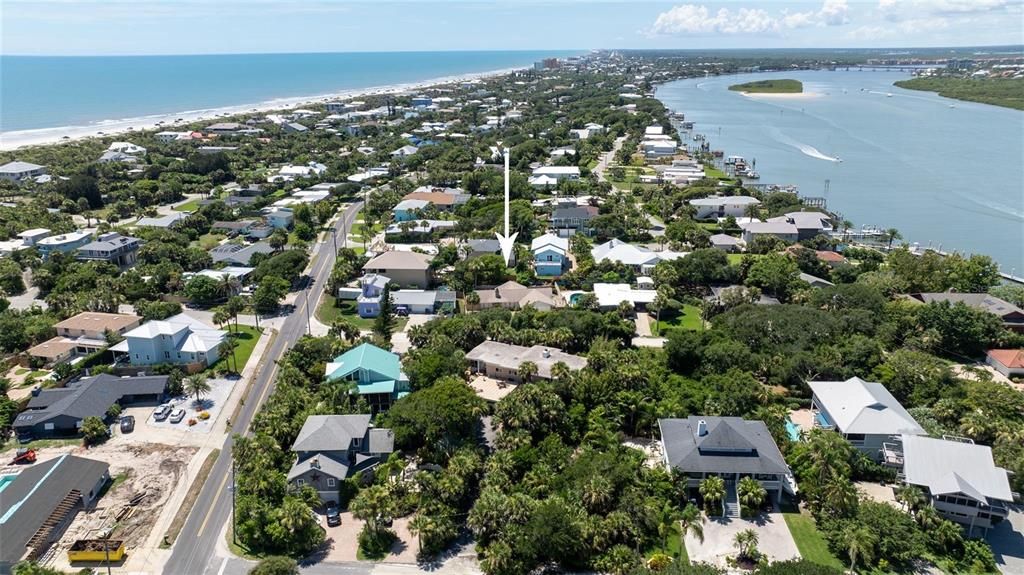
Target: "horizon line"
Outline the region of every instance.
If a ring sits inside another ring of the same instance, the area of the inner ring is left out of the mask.
[[[987,45],[967,44],[965,45],[900,46],[866,47],[848,46],[808,47],[742,47],[720,48],[647,48],[639,47],[599,48],[473,49],[399,50],[350,50],[271,52],[216,52],[194,53],[122,53],[114,54],[96,53],[92,54],[38,53],[22,53],[10,54],[0,53],[0,57],[41,58],[51,57],[70,58],[121,57],[165,57],[242,56],[307,55],[356,54],[401,54],[446,53],[503,53],[550,52],[634,51],[657,52],[714,52],[747,51],[872,51],[899,50],[979,49],[1012,48],[1024,52],[1024,44],[1001,44]]]

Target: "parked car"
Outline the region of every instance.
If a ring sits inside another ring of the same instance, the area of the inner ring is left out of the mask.
[[[127,415],[120,418],[120,429],[122,433],[129,433],[133,431],[135,426],[135,417],[131,415]]]
[[[170,415],[169,419],[170,423],[176,424],[181,422],[185,417],[186,413],[184,409],[178,408],[173,411]]]
[[[157,407],[153,414],[154,421],[165,421],[170,414],[172,410],[171,406],[168,404],[162,404]]]
[[[337,504],[333,502],[327,502],[325,510],[326,519],[328,526],[336,526],[341,524],[340,512]]]

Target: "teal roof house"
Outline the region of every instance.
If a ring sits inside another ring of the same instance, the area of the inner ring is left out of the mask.
[[[372,407],[376,410],[386,409],[395,401],[408,393],[410,389],[408,378],[402,371],[398,355],[368,343],[364,343],[337,357],[326,366],[326,377],[328,381],[344,380],[357,384],[352,393],[365,397]]]

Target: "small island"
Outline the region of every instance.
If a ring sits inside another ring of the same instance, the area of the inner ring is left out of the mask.
[[[912,79],[896,81],[894,85],[906,89],[935,92],[944,97],[993,105],[1016,109],[1024,111],[1024,78],[973,78],[949,76],[936,76],[934,77],[917,77]]]
[[[804,88],[801,81],[790,79],[773,79],[745,83],[729,86],[728,90],[749,93],[766,93],[789,94],[802,93]]]

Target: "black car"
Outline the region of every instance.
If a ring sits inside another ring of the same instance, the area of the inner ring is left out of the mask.
[[[337,526],[341,524],[340,512],[336,503],[332,502],[328,502],[326,505],[325,510],[326,519],[328,526]]]
[[[129,433],[133,431],[135,424],[135,417],[131,415],[127,415],[120,418],[120,429],[122,433]]]

